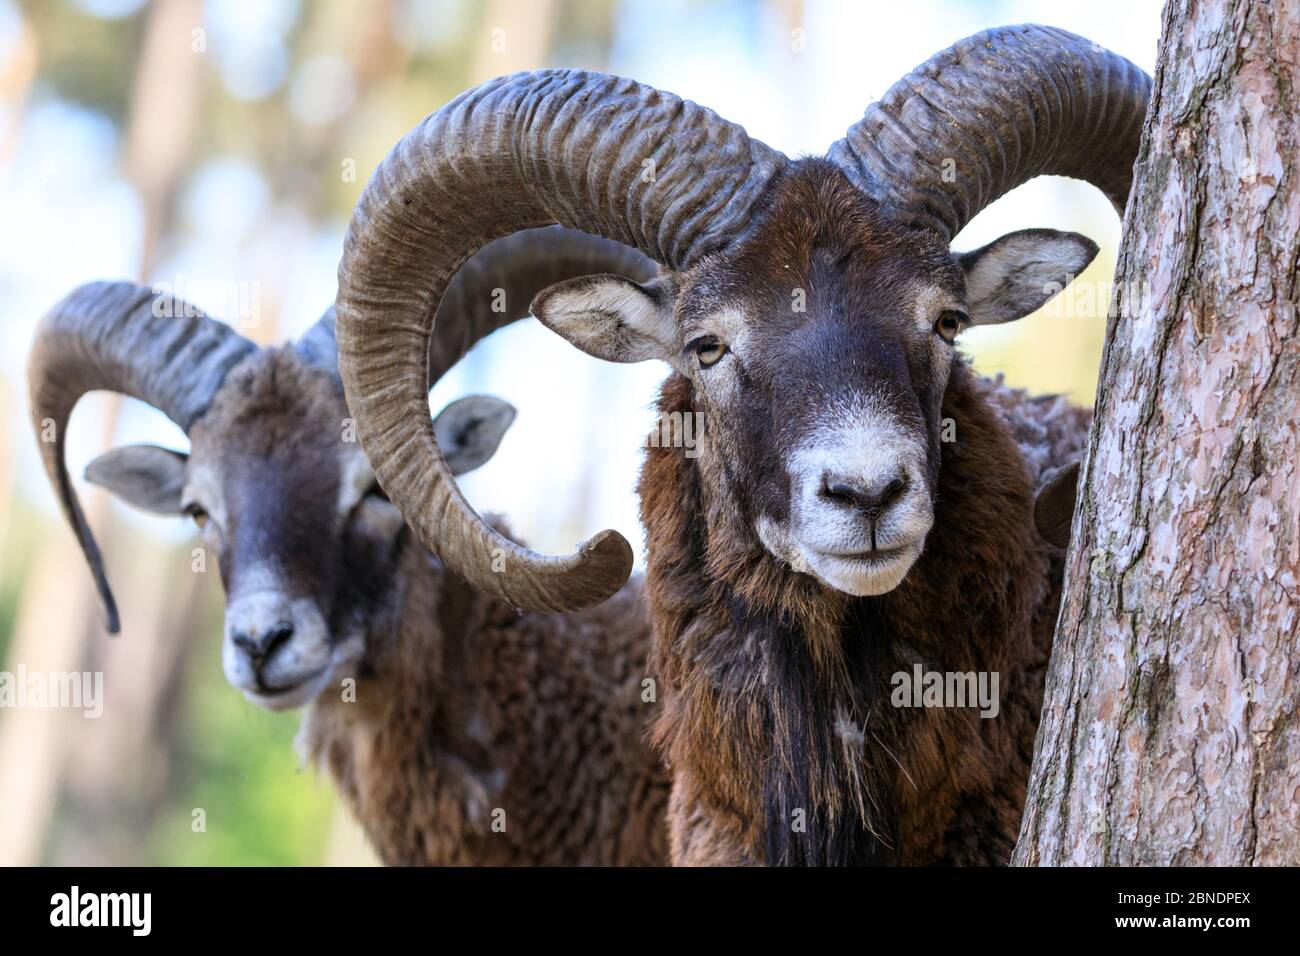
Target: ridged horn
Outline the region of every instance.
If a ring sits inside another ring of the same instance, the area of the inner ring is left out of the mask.
[[[1079,178],[1099,187],[1121,214],[1129,193],[1151,89],[1150,77],[1128,60],[1070,32],[1036,24],[996,28],[968,37],[926,61],[892,87],[827,153],[830,159],[899,221],[933,230],[949,240],[981,210],[1004,193],[1036,176],[1048,174]]]
[[[28,363],[30,410],[44,466],[68,522],[72,525],[95,580],[109,632],[118,633],[120,625],[116,604],[105,574],[102,558],[67,472],[65,456],[66,427],[72,410],[82,395],[93,390],[108,390],[146,401],[187,431],[207,408],[229,370],[258,348],[226,325],[209,318],[184,301],[130,282],[97,282],[80,286],[53,307],[39,323]]]
[[[427,408],[428,360],[435,316],[454,273],[472,254],[499,236],[554,223],[623,243],[676,271],[727,246],[744,234],[767,187],[787,160],[707,109],[624,78],[569,70],[548,70],[500,78],[469,91],[430,116],[401,140],[372,176],[351,219],[339,272],[338,331],[341,375],[358,433],[383,488],[424,543],[474,586],[520,608],[563,612],[599,603],[620,588],[631,571],[632,549],[615,531],[601,532],[568,556],[544,556],[519,547],[490,528],[464,501],[437,448]],[[450,342],[443,362],[460,347]]]
[[[615,273],[641,283],[655,277],[658,264],[636,250],[614,241],[554,225],[520,232],[492,241],[466,261],[454,276],[437,310],[434,326],[438,333],[431,343],[428,377],[430,388],[476,344],[500,328],[528,316],[529,302],[538,291],[567,279],[598,273]],[[298,341],[297,348],[307,361],[321,368],[337,371],[336,308],[332,305]]]

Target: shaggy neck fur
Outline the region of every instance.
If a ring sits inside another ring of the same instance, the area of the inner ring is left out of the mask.
[[[1032,480],[1013,437],[985,396],[990,387],[958,363],[944,401],[944,415],[955,420],[959,441],[943,445],[935,524],[924,554],[897,589],[882,597],[857,599],[828,589],[772,559],[726,503],[711,501],[693,460],[667,448],[650,448],[641,479],[642,518],[648,533],[648,592],[655,624],[655,663],[669,689],[655,735],[674,772],[672,831],[674,861],[689,863],[849,864],[1000,863],[1008,859],[1015,840],[1041,700],[1042,678],[1058,596],[1049,578],[1049,553],[1032,532]],[[1000,672],[1002,714],[982,720],[975,709],[899,709],[890,705],[888,676],[920,661],[927,670]],[[693,411],[689,382],[674,375],[661,393],[660,412]]]
[[[366,653],[358,668],[354,695],[347,697],[337,689],[324,692],[307,713],[300,733],[299,748],[318,766],[327,770],[352,808],[385,864],[468,863],[500,858],[505,841],[495,848],[489,840],[491,810],[500,804],[503,775],[493,767],[511,763],[513,753],[490,756],[482,681],[473,681],[468,658],[482,652],[471,645],[492,609],[486,600],[447,574],[435,560],[413,545],[405,529],[399,537],[400,556],[387,595],[368,594],[371,617],[364,618]]]
[[[353,702],[332,690],[321,695],[308,712],[299,735],[300,750],[332,776],[385,863],[452,865],[650,865],[666,863],[667,778],[645,739],[644,727],[655,709],[641,698],[650,634],[635,581],[598,608],[568,616],[522,614],[475,591],[411,541],[406,531],[389,608],[373,620]]]
[[[638,583],[630,584],[602,605],[575,615],[522,614],[475,591],[411,541],[405,531],[388,610],[372,620],[354,701],[345,701],[336,688],[321,694],[305,717],[298,741],[304,756],[330,773],[386,865],[663,865],[667,860],[666,810],[669,781],[644,736],[655,707],[641,699],[650,635]]]

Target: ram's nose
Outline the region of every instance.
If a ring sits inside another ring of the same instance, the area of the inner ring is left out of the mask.
[[[869,481],[857,480],[835,476],[828,473],[823,476],[821,495],[834,503],[857,510],[872,521],[878,521],[886,510],[903,495],[907,488],[907,478],[900,473],[886,478]]]
[[[267,658],[276,648],[285,643],[293,636],[294,628],[290,621],[283,620],[266,627],[251,626],[247,629],[236,629],[231,631],[231,641],[255,663],[259,663]]]
[[[295,632],[295,617],[292,604],[288,597],[277,589],[260,589],[249,593],[242,593],[228,601],[226,613],[226,634],[230,643],[256,668],[293,637]]]

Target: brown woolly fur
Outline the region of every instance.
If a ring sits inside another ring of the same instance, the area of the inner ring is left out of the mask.
[[[1054,403],[1004,396],[975,378],[955,350],[962,329],[1024,318],[1080,273],[1098,250],[1085,236],[1040,229],[1007,234],[980,250],[954,254],[950,239],[989,202],[1039,174],[1067,175],[1093,183],[1120,209],[1129,192],[1151,86],[1143,71],[1094,43],[1057,29],[1024,25],[984,31],[938,53],[890,88],[825,156],[790,160],[704,108],[625,78],[558,69],[520,73],[477,86],[426,119],[397,145],[371,180],[352,220],[340,269],[338,344],[349,403],[382,481],[420,536],[482,590],[534,610],[583,608],[613,591],[631,569],[631,547],[618,535],[600,535],[559,560],[509,547],[463,504],[425,421],[424,377],[437,304],[458,264],[490,238],[552,221],[635,247],[667,270],[645,282],[609,272],[561,280],[532,299],[531,314],[585,352],[617,363],[662,359],[675,369],[660,398],[661,423],[688,413],[705,427],[691,457],[652,442],[640,483],[657,671],[667,699],[655,733],[674,775],[669,824],[677,863],[1005,862],[1014,839],[1059,587],[1059,559],[1035,533],[1032,502],[1045,465],[1065,465],[1074,416]],[[914,711],[887,689],[915,663],[932,676],[966,674],[1000,697],[1002,715],[981,717],[955,694]],[[630,156],[652,156],[664,175],[639,183]],[[488,572],[500,552],[511,553],[513,573]]]
[[[298,739],[302,754],[331,776],[385,863],[456,865],[660,865],[667,862],[666,808],[669,782],[647,740],[647,724],[656,706],[644,687],[651,632],[637,579],[596,609],[568,615],[520,612],[473,589],[421,546],[377,489],[340,515],[341,454],[361,454],[341,441],[339,424],[349,417],[337,378],[286,349],[262,350],[232,372],[192,434],[191,468],[204,468],[223,498],[222,580],[240,573],[241,563],[274,564],[284,576],[278,584],[315,601],[329,621],[331,642],[360,641],[363,648],[353,684],[327,686],[307,709]]]
[[[629,587],[598,608],[569,616],[522,614],[484,597],[444,570],[427,552],[407,544],[400,565],[400,609],[390,638],[377,650],[356,687],[356,703],[344,703],[338,694],[322,695],[309,710],[300,732],[300,749],[331,775],[385,863],[459,865],[661,865],[667,862],[665,811],[669,781],[643,739],[648,706],[642,699],[647,631],[638,587]]]
[[[649,448],[639,486],[648,541],[648,594],[655,622],[654,669],[664,680],[666,700],[654,733],[675,778],[670,817],[673,860],[684,864],[819,863],[998,864],[1007,862],[1016,838],[1041,702],[1043,676],[1059,599],[1061,555],[1033,535],[1033,491],[1041,473],[1080,455],[1088,414],[1054,399],[1033,399],[977,377],[958,360],[944,398],[943,416],[954,419],[959,440],[942,445],[935,523],[923,555],[898,588],[878,598],[853,598],[828,589],[772,559],[751,535],[718,521],[699,462],[668,449]],[[942,671],[998,671],[1001,676],[1001,716],[985,721],[972,709],[903,709],[889,706],[888,676],[918,663]],[[659,412],[692,411],[691,383],[676,374],[663,386]]]

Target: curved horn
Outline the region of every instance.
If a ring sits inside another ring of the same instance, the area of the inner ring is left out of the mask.
[[[1130,61],[1070,32],[1035,24],[993,29],[968,37],[928,60],[895,84],[827,154],[857,185],[903,222],[935,230],[949,240],[983,208],[1007,191],[1040,174],[1060,175],[1086,180],[1102,190],[1121,214],[1128,195],[1151,89],[1151,79]]]
[[[427,404],[429,346],[434,317],[453,273],[471,254],[497,237],[555,222],[632,246],[671,269],[681,269],[743,236],[765,191],[787,160],[707,109],[627,79],[578,71],[551,70],[499,78],[459,96],[403,138],[371,177],[351,221],[339,271],[338,328],[340,371],[360,437],[382,486],[424,543],[473,585],[518,607],[544,611],[576,609],[602,601],[622,585],[631,571],[632,549],[616,532],[602,532],[565,557],[547,557],[519,547],[488,527],[463,499],[436,446]]]
[[[554,225],[520,232],[492,241],[464,263],[452,280],[437,310],[434,325],[438,332],[430,347],[428,381],[431,387],[477,343],[501,327],[527,316],[532,297],[539,291],[563,280],[596,273],[616,273],[639,283],[654,278],[659,268],[653,260],[621,243]],[[307,361],[333,372],[337,370],[336,309],[333,304],[299,340],[296,347]]]
[[[107,630],[116,634],[120,628],[116,605],[104,571],[102,558],[67,472],[64,440],[68,418],[80,397],[91,390],[109,390],[143,400],[160,410],[186,431],[205,410],[230,369],[258,348],[226,325],[208,318],[190,304],[130,282],[100,282],[80,286],[53,307],[39,323],[28,363],[30,408],[44,466],[68,522],[72,525],[95,581],[104,608]]]

